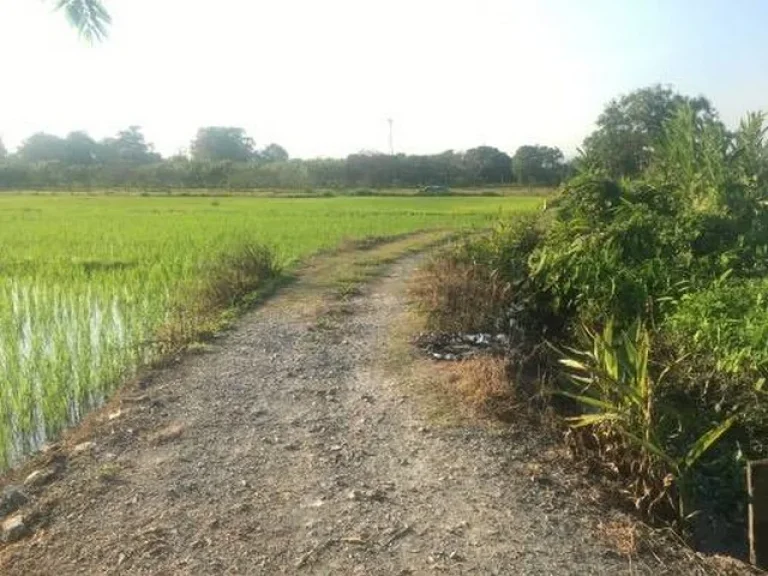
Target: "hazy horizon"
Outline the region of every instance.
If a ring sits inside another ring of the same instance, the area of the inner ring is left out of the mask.
[[[243,126],[259,147],[277,141],[294,157],[337,157],[364,150],[388,150],[388,118],[394,118],[395,151],[406,153],[432,153],[487,144],[512,153],[522,144],[558,145],[569,157],[589,132],[606,102],[619,95],[653,83],[670,84],[682,93],[708,96],[731,127],[749,110],[767,109],[768,78],[760,72],[768,50],[761,38],[761,26],[768,15],[768,6],[744,0],[732,2],[648,1],[641,6],[591,0],[575,5],[567,0],[548,0],[536,3],[495,1],[451,2],[394,0],[387,2],[331,1],[321,4],[298,0],[266,4],[229,0],[193,4],[179,0],[107,0],[114,22],[107,41],[91,46],[80,40],[61,14],[52,12],[53,1],[0,0],[0,42],[7,83],[0,95],[0,136],[10,150],[34,132],[43,131],[63,136],[73,130],[84,130],[98,140],[131,125],[141,125],[148,140],[166,157],[188,147],[198,127],[209,125]]]

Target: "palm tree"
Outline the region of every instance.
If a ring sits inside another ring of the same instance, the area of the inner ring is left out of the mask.
[[[105,8],[100,0],[55,0],[56,4],[56,10],[63,10],[68,20],[78,31],[83,38],[90,42],[103,40],[107,35],[109,26],[111,23],[111,16]]]

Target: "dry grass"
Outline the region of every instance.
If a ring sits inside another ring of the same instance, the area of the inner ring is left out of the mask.
[[[451,366],[453,385],[465,403],[475,410],[488,414],[503,415],[514,405],[514,396],[513,387],[508,378],[506,361],[502,358],[494,357],[478,357],[459,362]]]
[[[640,548],[639,543],[640,541],[637,523],[627,518],[623,518],[619,520],[611,520],[604,522],[600,522],[597,528],[598,533],[603,541],[619,554],[623,556],[633,556],[637,554]]]
[[[497,320],[504,317],[508,304],[509,287],[487,268],[443,253],[429,262],[421,269],[411,285],[411,291],[415,304],[424,319],[424,329],[431,332],[452,334],[497,331]],[[505,359],[493,356],[481,356],[441,366],[445,382],[443,386],[473,412],[505,419],[515,404],[514,389]]]
[[[428,329],[442,333],[484,332],[496,330],[498,319],[503,318],[509,303],[509,285],[499,279],[495,273],[484,266],[449,255],[443,254],[427,264],[421,271],[413,289],[414,295],[421,311],[426,314]]]
[[[678,573],[677,569],[684,566],[687,573],[711,576],[744,576],[750,574],[763,574],[765,573],[735,558],[721,555],[707,555],[696,552],[671,529],[655,529],[648,525],[628,517],[620,518],[598,523],[596,532],[603,542],[616,553],[628,559],[629,574],[652,573],[669,574]]]

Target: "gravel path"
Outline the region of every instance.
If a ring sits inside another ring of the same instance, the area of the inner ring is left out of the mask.
[[[532,481],[524,458],[536,447],[513,426],[502,433],[481,428],[429,426],[415,401],[381,364],[390,328],[405,307],[404,281],[419,260],[411,256],[392,266],[387,276],[374,282],[335,314],[314,320],[288,296],[280,296],[250,315],[208,352],[188,357],[175,366],[157,372],[122,396],[119,413],[103,414],[69,442],[66,457],[54,449],[45,459],[58,477],[49,484],[27,489],[33,501],[24,511],[36,534],[0,550],[0,574],[318,574],[336,575],[475,574],[578,574],[663,573],[659,563],[629,562],[596,536],[594,512],[583,511],[573,495],[546,480]],[[70,447],[87,438],[95,443]]]

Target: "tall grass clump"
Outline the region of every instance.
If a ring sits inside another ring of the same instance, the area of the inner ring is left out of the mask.
[[[282,264],[275,251],[260,243],[244,241],[232,249],[222,253],[220,257],[207,264],[201,275],[202,282],[197,296],[205,308],[223,309],[242,304],[245,298],[269,281],[277,277],[282,272]]]
[[[199,271],[188,283],[180,288],[179,295],[172,303],[166,318],[157,330],[156,347],[162,355],[174,352],[199,339],[209,337],[221,329],[230,314],[244,307],[261,292],[270,289],[281,277],[284,265],[275,250],[265,245],[245,239],[241,239],[230,247],[201,263]]]

